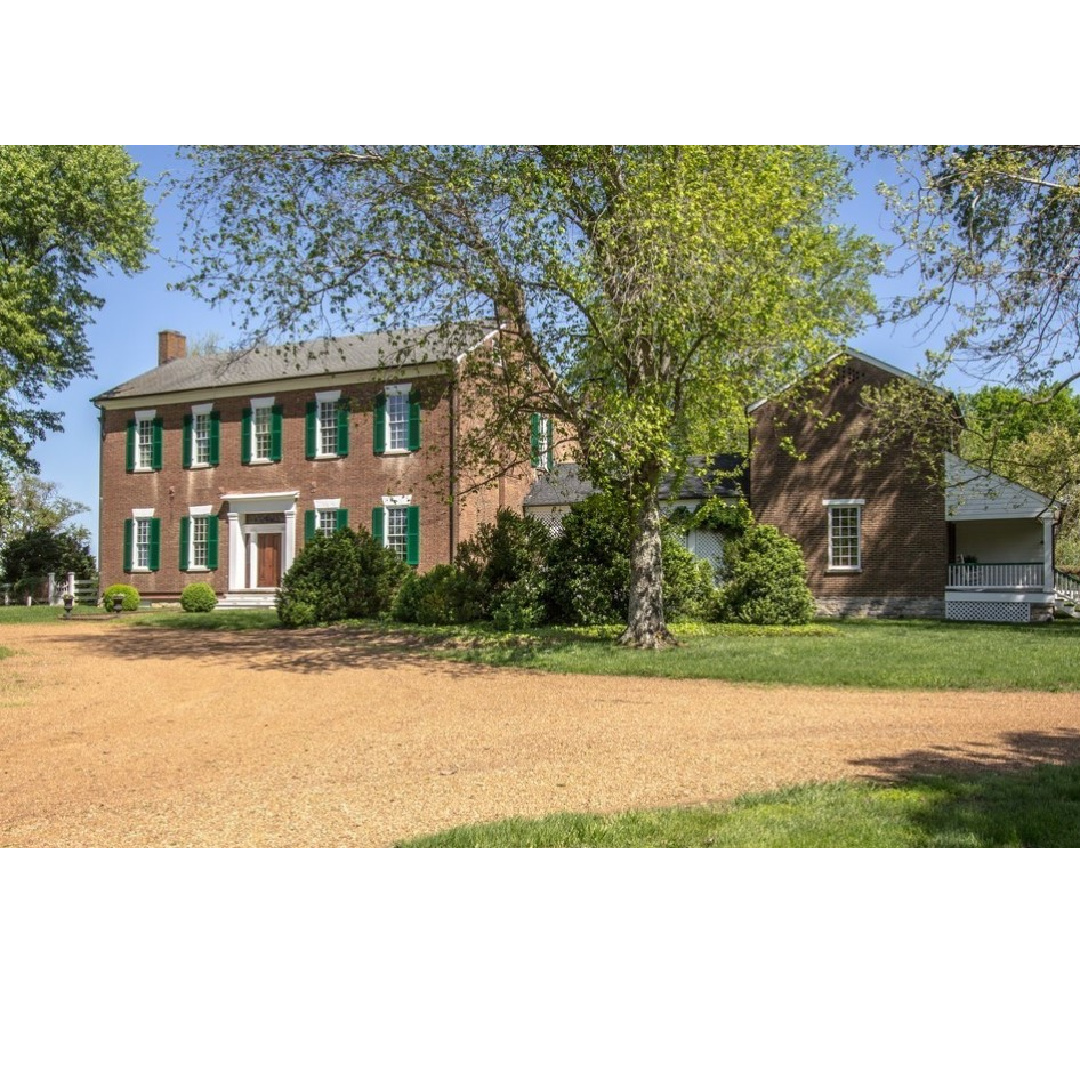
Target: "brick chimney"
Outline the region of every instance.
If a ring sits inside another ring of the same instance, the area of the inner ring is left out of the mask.
[[[172,330],[164,330],[159,332],[159,341],[158,360],[159,366],[164,365],[178,359],[186,358],[186,337],[182,333]]]

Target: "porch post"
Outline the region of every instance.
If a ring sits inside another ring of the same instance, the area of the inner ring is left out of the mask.
[[[1044,515],[1042,519],[1044,555],[1044,586],[1046,591],[1051,594],[1056,593],[1053,537],[1053,515]]]
[[[285,526],[285,540],[283,558],[282,574],[288,571],[295,557],[296,549],[296,534],[297,512],[295,504],[284,512]]]
[[[229,551],[228,586],[229,592],[244,589],[244,578],[245,556],[242,533],[238,513],[227,513]]]

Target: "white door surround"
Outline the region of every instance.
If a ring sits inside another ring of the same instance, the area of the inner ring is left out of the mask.
[[[257,538],[260,533],[276,533],[282,536],[281,572],[284,576],[296,555],[296,517],[299,492],[270,492],[266,493],[235,493],[222,496],[222,501],[228,503],[228,592],[249,591],[257,587]],[[248,514],[284,514],[284,524],[245,524],[242,519]]]

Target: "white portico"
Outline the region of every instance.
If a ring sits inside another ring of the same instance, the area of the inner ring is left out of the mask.
[[[297,532],[296,523],[298,490],[254,493],[230,493],[222,496],[222,501],[227,504],[228,542],[228,601],[243,593],[250,601],[259,598],[269,602],[295,557]]]

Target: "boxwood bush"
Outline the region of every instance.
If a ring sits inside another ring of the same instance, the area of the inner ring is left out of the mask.
[[[329,537],[318,535],[307,541],[286,574],[277,595],[277,611],[282,624],[288,627],[299,627],[354,618],[374,618],[389,611],[398,588],[408,572],[408,568],[393,550],[382,548],[363,527],[356,530],[344,527]]]
[[[405,579],[397,593],[392,609],[392,617],[397,621],[427,625],[451,625],[476,619],[481,617],[471,599],[471,584],[464,574],[455,567],[447,564],[440,564],[423,574],[411,574]]]
[[[183,590],[181,596],[181,606],[185,612],[212,612],[217,605],[217,597],[215,592],[208,584],[200,582],[187,585]]]
[[[746,530],[743,536],[725,549],[726,581],[721,594],[721,610],[724,618],[731,621],[759,624],[796,624],[809,622],[814,613],[814,601],[806,582],[806,568],[801,550],[795,541],[771,525],[753,525]]]
[[[118,596],[123,597],[122,610],[130,612],[138,611],[140,602],[140,595],[137,589],[132,586],[122,584],[118,584],[106,588],[103,594],[103,602],[106,610],[111,612],[113,605],[113,597]]]

